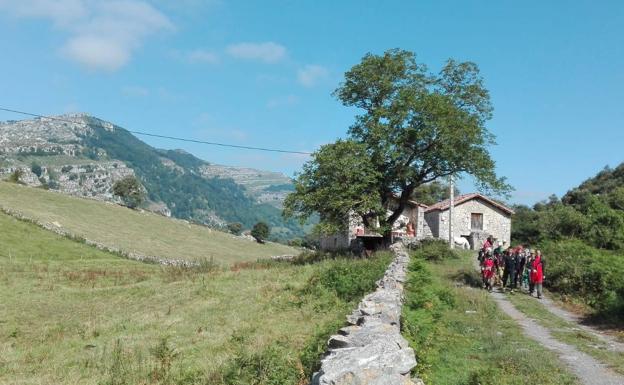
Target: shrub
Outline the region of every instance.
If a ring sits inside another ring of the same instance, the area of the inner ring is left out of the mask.
[[[432,261],[440,261],[451,258],[455,259],[459,257],[456,251],[449,248],[448,242],[440,239],[427,239],[422,241],[418,248],[414,252],[414,257],[421,258]]]
[[[113,188],[112,188],[114,195],[120,197],[125,204],[130,208],[136,208],[145,200],[146,194],[145,188],[141,184],[135,176],[129,175],[114,183]]]
[[[624,309],[624,262],[624,256],[609,252],[599,250],[587,245],[579,240],[564,240],[557,242],[547,242],[542,245],[542,250],[546,263],[545,275],[547,276],[545,283],[549,288],[561,294],[577,297],[600,313],[607,314],[616,314]]]
[[[235,235],[240,235],[242,231],[243,226],[241,223],[237,222],[232,222],[234,223],[229,223],[227,226],[229,232]]]
[[[262,222],[257,222],[253,227],[251,231],[251,235],[255,238],[258,243],[264,243],[264,242],[268,237],[270,233],[270,229],[268,225],[266,223]]]
[[[357,260],[341,259],[332,261],[321,268],[314,274],[310,278],[307,284],[304,288],[304,292],[313,293],[320,289],[326,289],[334,293],[340,299],[348,302],[356,300],[375,289],[375,282],[382,277],[391,259],[391,253],[380,253],[373,258],[365,260]]]

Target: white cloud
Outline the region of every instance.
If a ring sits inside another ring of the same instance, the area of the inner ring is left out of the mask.
[[[115,71],[127,64],[135,50],[139,48],[147,37],[163,30],[173,30],[173,25],[167,17],[147,2],[138,0],[0,0],[0,10],[19,18],[35,18],[48,19],[60,30],[68,34],[68,38],[60,51],[68,58],[91,70]]]
[[[18,18],[44,18],[49,19],[57,26],[66,26],[87,16],[89,12],[84,0],[0,0],[0,11],[4,11]]]
[[[255,43],[244,42],[230,45],[226,48],[226,52],[233,57],[244,59],[259,60],[268,63],[275,63],[285,58],[286,56],[286,48],[279,44],[273,42]]]
[[[319,81],[324,79],[328,77],[329,71],[325,67],[318,65],[307,65],[297,71],[297,81],[302,85],[306,87],[312,87],[316,85]]]
[[[188,53],[187,56],[188,61],[192,63],[198,63],[215,64],[219,62],[219,57],[216,53],[209,51],[200,49],[196,49]]]

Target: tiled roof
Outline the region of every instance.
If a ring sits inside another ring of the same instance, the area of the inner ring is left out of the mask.
[[[477,193],[470,193],[457,196],[454,200],[454,205],[456,206],[465,202],[469,201],[473,199],[480,199],[494,206],[507,213],[512,214],[515,212],[512,209],[493,200],[481,194]],[[450,205],[450,199],[447,199],[430,206],[426,210],[426,212],[430,212],[436,210],[444,211],[448,209]]]

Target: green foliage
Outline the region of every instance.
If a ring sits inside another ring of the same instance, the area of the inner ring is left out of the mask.
[[[458,259],[459,257],[458,253],[453,249],[449,248],[448,242],[440,239],[424,239],[414,252],[415,257],[431,261],[441,261],[447,259]]]
[[[527,206],[523,205],[517,205],[513,207],[515,213],[510,220],[512,221],[511,228],[511,233],[512,243],[521,243],[529,245],[534,245],[538,243],[541,237],[539,226],[538,228],[539,213]]]
[[[411,199],[415,201],[426,205],[430,205],[450,198],[450,189],[448,184],[440,181],[434,181],[429,183],[423,184],[414,189],[412,193]],[[454,187],[454,193],[456,197],[460,194],[460,191],[455,184]]]
[[[251,231],[251,235],[260,243],[262,243],[267,239],[270,234],[270,229],[268,225],[266,223],[262,222],[257,222],[253,227]]]
[[[607,166],[595,176],[583,182],[582,184],[566,193],[562,199],[563,202],[567,204],[575,204],[579,202],[579,197],[586,193],[597,195],[606,195],[624,186],[624,162],[614,169]]]
[[[324,289],[334,293],[340,299],[346,301],[352,301],[360,298],[367,293],[374,290],[376,280],[383,275],[391,258],[389,253],[382,253],[373,258],[356,263],[348,259],[337,259],[326,265],[310,278],[303,290],[304,292],[311,293],[320,289]]]
[[[587,304],[593,307],[600,314],[605,316],[624,315],[624,256],[596,249],[583,243],[579,240],[568,240],[556,242],[546,242],[541,246],[543,254],[547,257],[547,275],[546,286],[565,296],[572,296],[580,298]]]
[[[289,353],[287,349],[277,342],[260,352],[249,352],[245,350],[240,351],[230,365],[224,370],[223,383],[227,385],[272,385],[297,384],[303,379],[301,371],[297,369],[296,361]]]
[[[237,222],[231,222],[233,223],[229,223],[227,226],[229,232],[235,235],[240,235],[242,231],[243,227],[243,226],[241,223]]]
[[[295,181],[295,192],[287,200],[285,215],[306,218],[315,211],[320,213],[321,223],[334,230],[345,225],[347,211],[352,210],[367,223],[369,217],[378,217],[383,231],[388,230],[401,213],[416,188],[424,184],[450,175],[466,173],[472,175],[482,188],[505,194],[510,188],[503,179],[496,176],[495,165],[488,152],[495,139],[484,124],[491,116],[492,107],[477,66],[473,63],[448,60],[438,75],[429,73],[424,65],[416,62],[415,53],[394,49],[379,55],[368,54],[345,74],[345,80],[333,94],[346,106],[362,110],[349,130],[349,139],[324,146],[314,154]],[[384,209],[393,195],[400,195],[399,203],[387,220]]]
[[[130,175],[119,180],[114,184],[112,189],[114,194],[122,199],[122,200],[127,206],[131,208],[135,208],[139,206],[145,199],[146,194],[143,186],[135,176]]]
[[[516,207],[516,214],[512,218],[512,239],[516,242],[535,244],[546,241],[570,238],[579,239],[594,247],[612,250],[624,250],[624,184],[624,163],[613,170],[609,169],[604,170],[595,177],[583,182],[580,186],[569,191],[560,201],[554,196],[550,197],[548,201],[536,203],[533,210],[526,207]]]
[[[302,173],[298,177],[295,183],[295,192],[288,195],[284,204],[284,216],[296,216],[302,221],[319,212],[324,232],[329,233],[342,229],[346,226],[346,219],[351,211],[360,216],[365,216],[371,212],[382,213],[381,198],[377,190],[381,174],[375,170],[374,166],[366,152],[365,145],[351,141],[344,141],[340,140],[335,143],[322,146],[319,150],[312,155],[313,160],[304,164]]]
[[[344,320],[335,320],[317,328],[313,336],[310,337],[301,351],[299,357],[304,373],[306,379],[311,378],[312,374],[320,369],[321,364],[320,359],[327,349],[327,342],[331,335],[335,334],[344,324]]]
[[[31,170],[37,177],[41,177],[43,171],[41,165],[35,162],[34,161],[31,165]]]
[[[624,314],[624,254],[624,212],[622,204],[624,200],[624,163],[615,169],[607,168],[570,191],[560,200],[555,196],[551,196],[548,201],[540,202],[531,209],[525,206],[516,207],[516,213],[512,218],[512,240],[541,248],[547,262],[545,284],[552,290],[566,297],[576,298],[591,306],[598,316],[610,318]]]

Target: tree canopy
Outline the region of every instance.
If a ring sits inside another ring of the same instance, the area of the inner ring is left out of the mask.
[[[145,200],[146,194],[145,188],[143,186],[136,177],[132,175],[129,175],[117,181],[113,186],[113,194],[121,198],[124,203],[130,208],[136,208]]]
[[[257,222],[253,227],[251,231],[251,235],[255,238],[258,243],[264,243],[265,240],[269,237],[270,233],[270,229],[268,225],[264,222]]]
[[[348,132],[349,138],[320,148],[304,167],[295,182],[295,191],[286,199],[284,215],[305,219],[315,212],[320,214],[321,222],[328,227],[344,226],[348,213],[353,212],[361,216],[366,225],[371,217],[378,218],[383,229],[387,231],[401,213],[411,196],[419,186],[452,175],[472,175],[482,190],[505,194],[511,187],[495,174],[495,163],[489,152],[489,147],[494,144],[494,137],[485,126],[485,122],[492,117],[492,107],[477,66],[473,63],[448,60],[439,73],[431,74],[424,65],[417,62],[415,53],[394,48],[381,55],[366,54],[358,65],[346,72],[344,81],[333,93],[346,107],[355,107],[361,110]],[[398,202],[390,216],[385,216],[390,200],[396,198]]]

